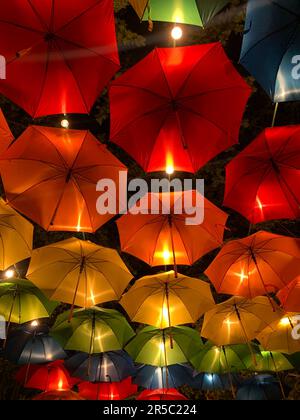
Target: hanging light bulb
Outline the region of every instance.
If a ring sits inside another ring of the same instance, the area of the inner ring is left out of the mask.
[[[6,279],[10,279],[15,277],[15,271],[11,269],[10,269],[6,271],[5,270],[4,276]]]
[[[171,32],[172,39],[176,41],[181,39],[183,35],[183,31],[182,31],[181,27],[180,27],[176,25],[177,26],[174,26]]]
[[[33,327],[37,327],[39,324],[40,323],[36,320],[35,320],[31,322],[31,326]]]
[[[69,128],[70,124],[68,120],[69,119],[63,118],[65,119],[61,120],[61,127],[67,129]]]

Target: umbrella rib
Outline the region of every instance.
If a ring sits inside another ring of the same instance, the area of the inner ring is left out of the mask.
[[[164,96],[152,90],[145,87],[140,86],[136,86],[131,84],[125,83],[127,84],[119,83],[118,84],[118,79],[112,83],[112,88],[116,87],[129,88],[143,91],[153,96],[155,96],[168,102],[169,104],[169,98],[166,96]]]
[[[153,296],[156,292],[160,292],[160,290],[156,289],[154,290],[145,297],[137,308],[133,315],[131,317],[132,321],[138,313],[145,302],[146,300]]]
[[[70,74],[75,82],[76,85],[80,94],[85,107],[87,113],[89,113],[89,108],[84,95],[81,89],[81,87],[73,71],[72,72],[72,68],[64,53],[64,52],[59,45],[59,44],[56,40],[55,43],[57,49],[60,53],[62,57],[64,62],[70,73]]]
[[[43,20],[41,16],[33,5],[31,1],[32,0],[27,0],[27,2],[32,10],[34,14],[40,23],[44,28],[44,29],[48,32],[50,28],[48,26],[44,20]]]
[[[269,261],[265,259],[261,254],[260,257],[260,258],[270,267],[274,274],[278,277],[280,281],[283,285],[284,288],[287,284],[283,282],[280,275],[275,271],[274,266],[273,268]]]
[[[240,59],[240,61],[244,60],[245,57],[254,49],[261,43],[263,42],[274,35],[275,34],[277,34],[286,29],[289,28],[290,24],[289,22],[287,25],[285,25],[282,27],[273,32],[270,33],[261,39],[259,40],[250,47],[244,54]]]
[[[206,52],[204,56],[202,56],[200,60],[199,58],[198,60],[188,74],[186,78],[183,82],[180,89],[177,94],[177,98],[185,88],[192,75],[196,70],[199,65],[202,64],[202,60],[203,60],[213,52],[216,48],[220,48],[220,43],[216,43],[211,49]]]
[[[14,231],[22,240],[25,244],[29,252],[31,252],[31,248],[27,242],[27,241],[21,232],[22,231],[17,230],[14,226],[10,225],[6,226],[3,226],[3,227]],[[2,236],[0,233],[1,239],[2,241]]]
[[[234,86],[229,86],[221,88],[213,89],[205,91],[202,91],[201,93],[189,95],[187,96],[181,96],[177,99],[180,99],[180,101],[183,101],[199,97],[204,96],[208,94],[213,93],[220,92],[228,90],[232,91],[232,89],[247,89],[239,85],[232,85]]]

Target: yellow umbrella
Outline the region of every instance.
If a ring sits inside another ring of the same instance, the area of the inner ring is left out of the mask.
[[[4,200],[0,199],[0,270],[2,271],[18,262],[30,257],[32,252],[33,232],[33,225],[30,223],[10,207],[6,204]]]
[[[71,317],[74,305],[86,308],[105,302],[119,299],[132,278],[131,274],[122,260],[116,250],[99,246],[88,241],[84,241],[74,238],[67,240],[34,250],[28,272],[26,276],[52,300],[57,300],[67,303],[72,304]]]
[[[261,344],[265,350],[273,352],[280,352],[288,354],[292,354],[300,351],[300,340],[295,340],[292,336],[292,331],[297,323],[292,319],[295,314],[287,313],[280,319],[275,322],[269,327],[263,330],[256,338]]]
[[[120,303],[133,321],[147,324],[162,329],[178,325],[192,323],[196,322],[203,314],[214,306],[214,300],[212,296],[209,284],[196,278],[190,278],[178,273],[176,278],[174,271],[167,272],[144,277],[137,281],[134,285],[122,298]]]
[[[271,304],[268,297],[257,297],[251,300],[240,297],[234,297],[224,302],[217,305],[211,310],[205,314],[201,335],[211,341],[218,346],[236,344],[247,344],[256,337],[263,330],[275,322],[282,318],[283,314],[282,310],[275,304]]]

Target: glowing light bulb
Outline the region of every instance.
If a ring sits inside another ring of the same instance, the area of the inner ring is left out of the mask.
[[[58,383],[58,390],[61,391],[63,390],[63,381],[61,378]]]
[[[177,26],[174,26],[171,32],[171,37],[172,35],[173,40],[176,40],[174,41],[181,39],[183,35],[183,31],[182,31],[181,27]]]
[[[211,383],[213,380],[213,375],[212,374],[208,374],[207,377],[207,378]]]
[[[169,262],[171,255],[170,253],[166,248],[163,252],[163,258],[165,263],[167,264]]]
[[[69,128],[70,124],[68,120],[67,119],[63,119],[61,122],[61,127],[67,129]]]
[[[290,325],[290,321],[288,317],[285,317],[280,320],[280,325],[285,326]]]
[[[14,277],[15,277],[15,271],[11,269],[7,270],[4,274],[4,275],[6,279],[10,279]]]
[[[166,172],[168,175],[172,175],[174,172],[174,168],[172,164],[168,164],[166,168]]]
[[[37,327],[39,324],[39,322],[35,320],[31,322],[31,326],[33,327]]]

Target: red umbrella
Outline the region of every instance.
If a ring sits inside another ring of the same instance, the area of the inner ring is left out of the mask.
[[[136,205],[141,208],[141,214],[125,214],[117,221],[122,251],[131,254],[152,266],[167,265],[173,265],[177,277],[177,265],[191,265],[197,260],[212,250],[221,246],[223,242],[224,231],[228,215],[202,196],[196,190],[191,191],[167,193],[150,193],[142,198]],[[198,224],[188,224],[187,220],[195,209],[200,210],[201,196],[204,200],[203,204],[204,220]],[[190,203],[190,208],[183,208],[190,195],[194,204]],[[153,211],[155,202],[158,202],[160,215]],[[176,209],[183,207],[179,214]]]
[[[96,203],[100,193],[96,192],[96,185],[101,178],[108,178],[113,180],[117,186],[119,182],[119,171],[128,170],[92,134],[87,131],[69,130],[35,126],[30,126],[22,135],[2,156],[0,160],[0,169],[7,199],[12,207],[21,212],[47,230],[54,231],[74,231],[93,232],[114,216],[110,214],[100,215],[96,209]]]
[[[96,99],[107,83],[119,68],[119,61],[116,42],[113,8],[113,0],[49,0],[45,1],[35,0],[10,0],[3,3],[0,10],[0,52],[7,60],[7,79],[0,82],[0,92],[22,107],[33,117],[38,117],[43,115],[67,113],[88,113]]]
[[[82,398],[76,393],[72,391],[59,391],[54,391],[44,392],[32,398],[32,400],[81,400],[85,400]]]
[[[136,65],[112,83],[110,90],[111,110],[111,140],[120,146],[138,162],[146,172],[151,172],[165,170],[171,168],[182,171],[195,172],[212,158],[238,141],[240,125],[246,103],[251,91],[227,57],[220,43],[184,47],[156,49]]]
[[[79,395],[83,398],[89,400],[122,400],[127,398],[137,393],[137,385],[132,384],[132,379],[133,378],[129,377],[124,380],[120,382],[105,382],[97,383],[83,382],[79,384]]]
[[[1,109],[0,110],[0,155],[5,151],[15,138],[11,132],[6,120]]]
[[[137,398],[137,400],[189,400],[185,396],[180,393],[175,389],[169,388],[171,389],[163,389],[149,390],[145,390],[142,392],[140,394]]]
[[[263,131],[248,147],[229,163],[226,169],[226,187],[224,205],[234,209],[243,215],[252,223],[259,223],[267,220],[288,218],[293,219],[300,217],[300,126],[269,128]]]
[[[78,381],[70,377],[70,376],[67,370],[64,366],[62,361],[56,361],[46,365],[25,365],[20,368],[17,373],[15,378],[20,384],[24,385],[25,388],[36,389],[46,392],[51,391],[66,391],[71,389]]]

